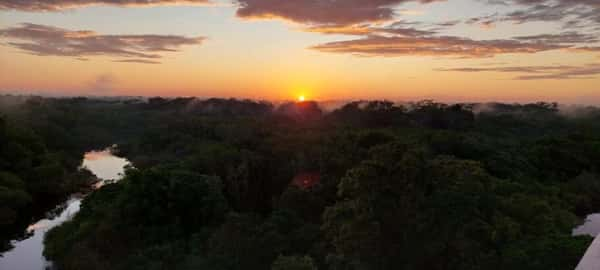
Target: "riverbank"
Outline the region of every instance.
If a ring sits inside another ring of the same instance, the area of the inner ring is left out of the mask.
[[[10,243],[15,247],[4,253],[0,259],[0,269],[39,270],[44,270],[51,266],[51,262],[47,261],[43,254],[44,247],[43,243],[45,235],[50,229],[61,224],[70,219],[78,212],[82,200],[88,193],[110,181],[118,180],[124,171],[123,167],[130,163],[126,159],[113,156],[110,150],[104,150],[102,151],[91,151],[86,153],[83,158],[81,167],[89,171],[92,177],[85,188],[73,194],[66,200],[44,213],[44,216],[35,222],[29,224],[24,233],[23,237],[15,238]]]

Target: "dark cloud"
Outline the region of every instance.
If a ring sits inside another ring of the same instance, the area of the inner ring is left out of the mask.
[[[538,4],[540,5],[535,5],[526,9],[514,11],[509,13],[504,17],[498,17],[499,20],[513,21],[517,23],[524,23],[532,21],[557,21],[561,20],[566,17],[567,13],[565,9],[552,5]]]
[[[410,55],[447,56],[463,58],[478,57],[490,57],[501,54],[522,53],[535,53],[559,49],[565,49],[590,52],[594,52],[600,38],[598,34],[587,31],[580,32],[571,30],[560,33],[539,34],[492,40],[477,40],[454,36],[442,36],[441,34],[446,28],[455,26],[461,22],[453,21],[437,24],[433,23],[408,22],[401,20],[394,22],[388,22],[384,24],[362,24],[358,25],[311,28],[312,31],[326,33],[340,33],[359,36],[362,38],[333,42],[312,46],[311,49],[332,53],[346,53],[364,56],[384,56],[388,57]],[[529,6],[536,8],[545,9],[545,5],[552,3],[556,5],[567,5],[561,2],[540,0],[512,0],[510,1],[491,1],[497,4],[503,4],[520,7]],[[472,24],[477,23],[491,28],[503,16],[496,13],[465,21]],[[583,0],[574,0],[580,3],[574,7],[579,8],[587,4],[587,9],[594,8],[597,4]],[[523,12],[529,16],[535,16],[535,12]],[[551,20],[552,14],[547,13],[545,19]],[[552,11],[557,14],[558,18],[562,18],[560,12]]]
[[[461,21],[459,20],[452,20],[450,21],[446,21],[434,24],[437,26],[442,27],[452,27],[457,25],[461,23]]]
[[[466,20],[465,23],[470,24],[478,24],[486,28],[490,28],[494,26],[500,19],[499,20],[499,15],[496,13],[493,14],[472,18]]]
[[[413,2],[428,3],[446,0],[336,0],[238,0],[239,8],[237,11],[237,16],[242,18],[253,19],[278,18],[311,25],[349,25],[370,22],[375,22],[388,21],[393,19],[395,14],[394,10],[394,6],[408,2]]]
[[[447,68],[436,69],[436,71],[466,72],[470,73],[487,72],[516,73],[521,73],[513,79],[522,80],[532,80],[555,79],[586,79],[596,77],[600,74],[600,64],[594,63],[581,66],[562,65],[544,66],[510,66],[488,67],[483,67]]]
[[[480,0],[492,4],[497,4],[514,7],[514,10],[505,14],[494,14],[470,19],[468,22],[473,23],[482,23],[492,24],[504,21],[511,21],[519,24],[536,21],[553,22],[561,22],[564,29],[573,29],[590,28],[597,31],[600,23],[600,1],[596,0]]]
[[[45,56],[65,56],[84,59],[89,56],[107,56],[122,57],[149,60],[147,59],[161,59],[161,53],[178,51],[181,46],[190,45],[199,45],[204,41],[205,37],[189,37],[170,35],[102,35],[92,31],[75,31],[49,26],[26,23],[15,27],[0,29],[0,38],[11,40],[7,44],[31,54]]]
[[[185,4],[189,5],[208,4],[210,0],[0,0],[0,9],[9,10],[34,11],[57,11],[85,6],[94,5],[131,6],[144,6],[167,5],[176,5]]]
[[[489,57],[500,54],[517,53],[533,53],[563,48],[565,47],[560,45],[526,42],[515,40],[477,40],[448,36],[395,36],[389,37],[372,35],[364,38],[345,41],[332,42],[311,47],[311,48],[322,52],[339,53],[349,53],[366,56],[394,56],[415,55],[438,56],[477,57]]]

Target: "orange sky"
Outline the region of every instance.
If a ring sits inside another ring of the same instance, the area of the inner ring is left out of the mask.
[[[157,5],[150,7],[115,6],[113,1],[84,0],[91,6],[73,7],[71,0],[56,1],[56,6],[31,6],[15,0],[0,0],[0,92],[64,95],[113,95],[232,97],[263,99],[292,99],[300,95],[319,100],[368,98],[382,98],[403,100],[430,98],[443,101],[558,101],[568,103],[600,103],[600,51],[598,45],[600,18],[581,18],[579,27],[570,29],[567,23],[575,14],[551,21],[540,21],[535,18],[511,18],[509,12],[534,8],[517,0],[508,0],[522,5],[502,6],[483,4],[481,0],[443,0],[425,5],[418,1],[380,0],[390,6],[377,6],[377,1],[366,3],[349,1],[335,9],[324,6],[322,12],[315,12],[314,1],[301,1],[285,4],[272,0],[248,0],[241,3],[218,1],[208,5]],[[391,13],[372,14],[388,8]],[[600,10],[600,5],[591,4],[590,8]]]

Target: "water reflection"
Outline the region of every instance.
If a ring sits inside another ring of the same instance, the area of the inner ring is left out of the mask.
[[[127,160],[113,155],[110,150],[104,150],[102,151],[92,151],[88,152],[84,155],[84,159],[82,163],[82,167],[86,168],[96,175],[101,181],[95,184],[93,188],[98,188],[107,183],[121,178],[124,171],[123,167],[130,164]]]
[[[52,228],[71,218],[78,212],[83,196],[82,194],[74,194],[68,200],[47,213],[44,219],[42,219],[28,226],[25,239],[12,241],[13,249],[3,254],[0,258],[0,270],[41,270],[50,268],[51,264],[42,256],[43,248],[43,241],[45,233]],[[99,187],[108,181],[120,179],[124,171],[123,167],[130,163],[125,159],[114,156],[108,149],[103,151],[93,151],[85,154],[82,166],[87,168],[101,180],[96,186]]]

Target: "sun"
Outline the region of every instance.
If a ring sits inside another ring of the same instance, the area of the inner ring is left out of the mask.
[[[297,98],[298,101],[300,102],[304,102],[306,99],[304,95],[299,95]]]

